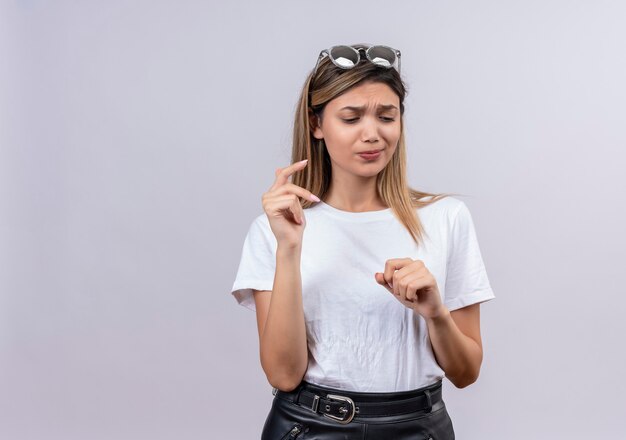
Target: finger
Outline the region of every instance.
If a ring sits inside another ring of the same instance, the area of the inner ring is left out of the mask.
[[[399,286],[402,298],[413,302],[417,301],[417,291],[421,289],[427,285],[427,281],[424,277],[423,273],[417,272],[416,274],[415,272],[406,276],[399,281]]]
[[[410,276],[414,273],[420,273],[425,270],[425,266],[421,260],[415,260],[408,258],[404,258],[402,262],[402,267],[395,271],[392,276],[392,283],[394,287],[402,280],[406,277]],[[397,295],[401,295],[401,290],[400,288],[394,289],[394,291]]]
[[[276,200],[286,200],[293,201],[293,205],[289,209],[293,214],[294,219],[300,219],[300,224],[302,224],[304,213],[298,195],[305,197],[309,195],[311,201],[316,197],[310,192],[294,184],[288,183],[271,192],[265,193],[263,196],[263,202],[264,206],[270,204]]]
[[[386,282],[392,289],[394,286],[394,275],[396,271],[402,268],[414,260],[407,258],[399,258],[395,259],[390,259],[386,261],[383,275]]]
[[[388,286],[386,282],[382,273],[378,272],[376,272],[375,275],[375,279],[377,283],[387,288],[388,288]]]
[[[394,294],[393,290],[385,280],[383,274],[381,273],[377,273],[377,279],[378,283],[382,286],[389,292],[392,294]]]
[[[299,224],[299,219],[300,215],[298,211],[302,209],[296,195],[290,194],[274,198],[268,203],[268,209],[265,211],[269,211],[270,215],[278,215]]]
[[[276,188],[273,192],[277,194],[282,194],[293,193],[298,195],[303,198],[316,202],[319,202],[320,200],[316,195],[306,189],[292,183],[288,182]]]
[[[298,224],[302,224],[303,222],[304,215],[302,207],[297,195],[293,194],[287,194],[277,199],[279,200],[283,200],[287,202],[287,207],[283,208],[283,212],[288,213],[290,217]]]
[[[270,188],[270,192],[271,191],[284,184],[288,181],[288,179],[293,173],[302,169],[306,166],[308,159],[305,160],[292,164],[284,168],[277,172],[276,179],[274,183]]]
[[[292,206],[292,212],[294,212],[296,216],[296,220],[301,226],[304,222],[304,214],[302,206],[299,200],[297,198],[293,201]]]
[[[406,288],[407,283],[411,280],[415,278],[415,276],[422,277],[426,275],[428,271],[424,264],[422,260],[410,260],[412,261],[401,269],[396,271],[393,276],[395,285],[396,281],[399,285],[400,283],[400,287],[397,291],[398,294],[403,294],[403,292],[407,293]]]

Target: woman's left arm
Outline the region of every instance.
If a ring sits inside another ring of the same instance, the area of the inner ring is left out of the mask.
[[[437,362],[445,372],[447,378],[458,388],[463,388],[475,382],[478,378],[483,356],[480,328],[480,304],[476,303],[450,312],[445,306],[441,305],[441,313],[434,317],[426,319],[431,343]]]
[[[431,345],[436,359],[450,381],[458,388],[464,388],[477,380],[483,355],[480,331],[480,302],[450,312],[444,304],[435,278],[422,261],[409,258],[398,258],[386,260],[384,272],[375,272],[375,280],[393,294],[401,303],[426,320]]]

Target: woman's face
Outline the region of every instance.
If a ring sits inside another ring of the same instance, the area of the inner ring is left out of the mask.
[[[321,126],[316,126],[314,118],[312,123],[314,128],[313,134],[316,139],[324,139],[333,167],[333,174],[337,167],[346,172],[364,177],[377,175],[391,159],[397,146],[401,133],[400,119],[399,98],[387,84],[368,82],[354,87],[338,97],[328,102],[325,107]],[[380,149],[380,154],[375,158],[362,157],[359,153]]]

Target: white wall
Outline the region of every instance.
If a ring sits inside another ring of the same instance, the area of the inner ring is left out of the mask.
[[[275,168],[289,164],[292,119],[299,91],[320,50],[335,44],[366,42],[391,45],[402,50],[402,73],[409,87],[406,118],[411,185],[428,191],[464,193],[473,215],[489,277],[497,299],[481,307],[485,358],[479,382],[461,391],[446,380],[444,394],[459,439],[561,439],[617,438],[624,431],[625,355],[620,339],[624,332],[626,237],[624,230],[626,119],[626,4],[618,1],[405,1],[227,2],[186,1],[86,2],[2,1],[0,8],[0,438],[16,440],[257,439],[273,397],[259,364],[255,314],[237,305],[230,292],[247,226],[262,211],[260,195],[273,183]]]

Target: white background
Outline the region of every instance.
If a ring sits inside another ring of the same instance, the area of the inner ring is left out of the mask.
[[[274,169],[289,164],[294,110],[302,85],[321,50],[335,44],[385,44],[402,50],[402,75],[409,88],[405,113],[411,186],[428,191],[463,193],[474,219],[482,252],[496,299],[481,307],[484,360],[479,381],[463,390],[444,380],[444,396],[459,439],[616,439],[625,432],[624,379],[625,236],[626,60],[626,3],[619,1],[284,1],[280,2],[134,1],[28,1],[0,2],[0,438],[13,440],[258,439],[272,400],[271,389],[260,367],[255,313],[237,305],[230,293],[247,227],[262,212],[261,195],[274,181]]]

